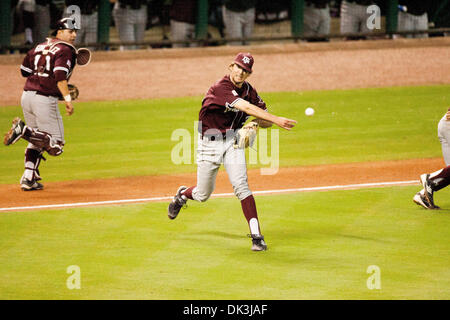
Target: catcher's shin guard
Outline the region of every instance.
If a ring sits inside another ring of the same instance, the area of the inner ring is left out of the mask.
[[[60,155],[63,151],[63,143],[55,139],[48,133],[27,127],[22,137],[24,139],[36,146],[36,147],[41,148],[46,151],[52,156],[56,156]]]
[[[42,180],[42,179],[39,172],[39,167],[41,160],[42,159],[46,160],[45,159],[42,155],[43,151],[39,149],[39,151],[33,144],[32,146],[31,142],[25,151],[25,169],[23,177],[24,177],[29,180],[34,181],[38,181]]]

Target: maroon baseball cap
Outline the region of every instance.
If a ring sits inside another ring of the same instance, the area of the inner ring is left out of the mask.
[[[244,53],[240,52],[242,53],[238,53],[234,60],[234,62],[245,70],[250,73],[252,72],[252,67],[254,63],[254,59],[252,55],[249,53]]]
[[[81,28],[76,24],[76,20],[72,18],[68,17],[66,18],[60,19],[56,24],[55,30],[52,32],[52,36],[56,36],[58,30],[70,29],[71,30],[78,30]]]

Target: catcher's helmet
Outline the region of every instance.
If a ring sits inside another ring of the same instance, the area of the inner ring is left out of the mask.
[[[68,17],[67,18],[63,18],[58,21],[56,25],[55,29],[52,33],[52,36],[56,36],[58,30],[70,29],[71,30],[78,30],[81,28],[76,24],[76,20],[74,18]]]

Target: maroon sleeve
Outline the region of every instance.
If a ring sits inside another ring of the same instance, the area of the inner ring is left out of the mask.
[[[22,63],[20,67],[21,73],[23,77],[27,77],[31,75],[33,72],[34,66],[32,66],[30,59],[30,50],[24,58]]]
[[[222,106],[234,106],[234,105],[237,101],[242,99],[239,95],[235,90],[231,83],[232,82],[222,82],[222,83],[214,88],[213,94],[213,98],[211,102],[214,104]]]
[[[267,111],[267,107],[265,102],[261,99],[256,90],[252,87],[250,87],[249,97],[250,103],[266,111]]]
[[[56,54],[55,58],[55,62],[53,67],[53,71],[56,83],[57,82],[67,80],[69,74],[70,74],[73,67],[72,62],[72,49],[66,46],[62,46],[62,50]]]

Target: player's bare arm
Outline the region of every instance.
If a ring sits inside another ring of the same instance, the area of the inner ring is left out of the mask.
[[[272,122],[257,118],[253,119],[250,121],[257,123],[260,128],[268,128],[272,126]]]
[[[69,116],[73,114],[74,112],[74,108],[72,104],[71,99],[70,93],[68,88],[68,84],[67,80],[63,80],[58,82],[57,83],[58,88],[62,95],[63,96],[66,107],[66,114]]]
[[[245,100],[238,100],[234,105],[234,107],[250,115],[255,117],[275,124],[284,129],[289,130],[294,127],[297,122],[296,120],[286,118],[277,116],[263,110]]]
[[[448,108],[448,110],[446,114],[446,120],[449,121],[450,121],[450,108]]]

